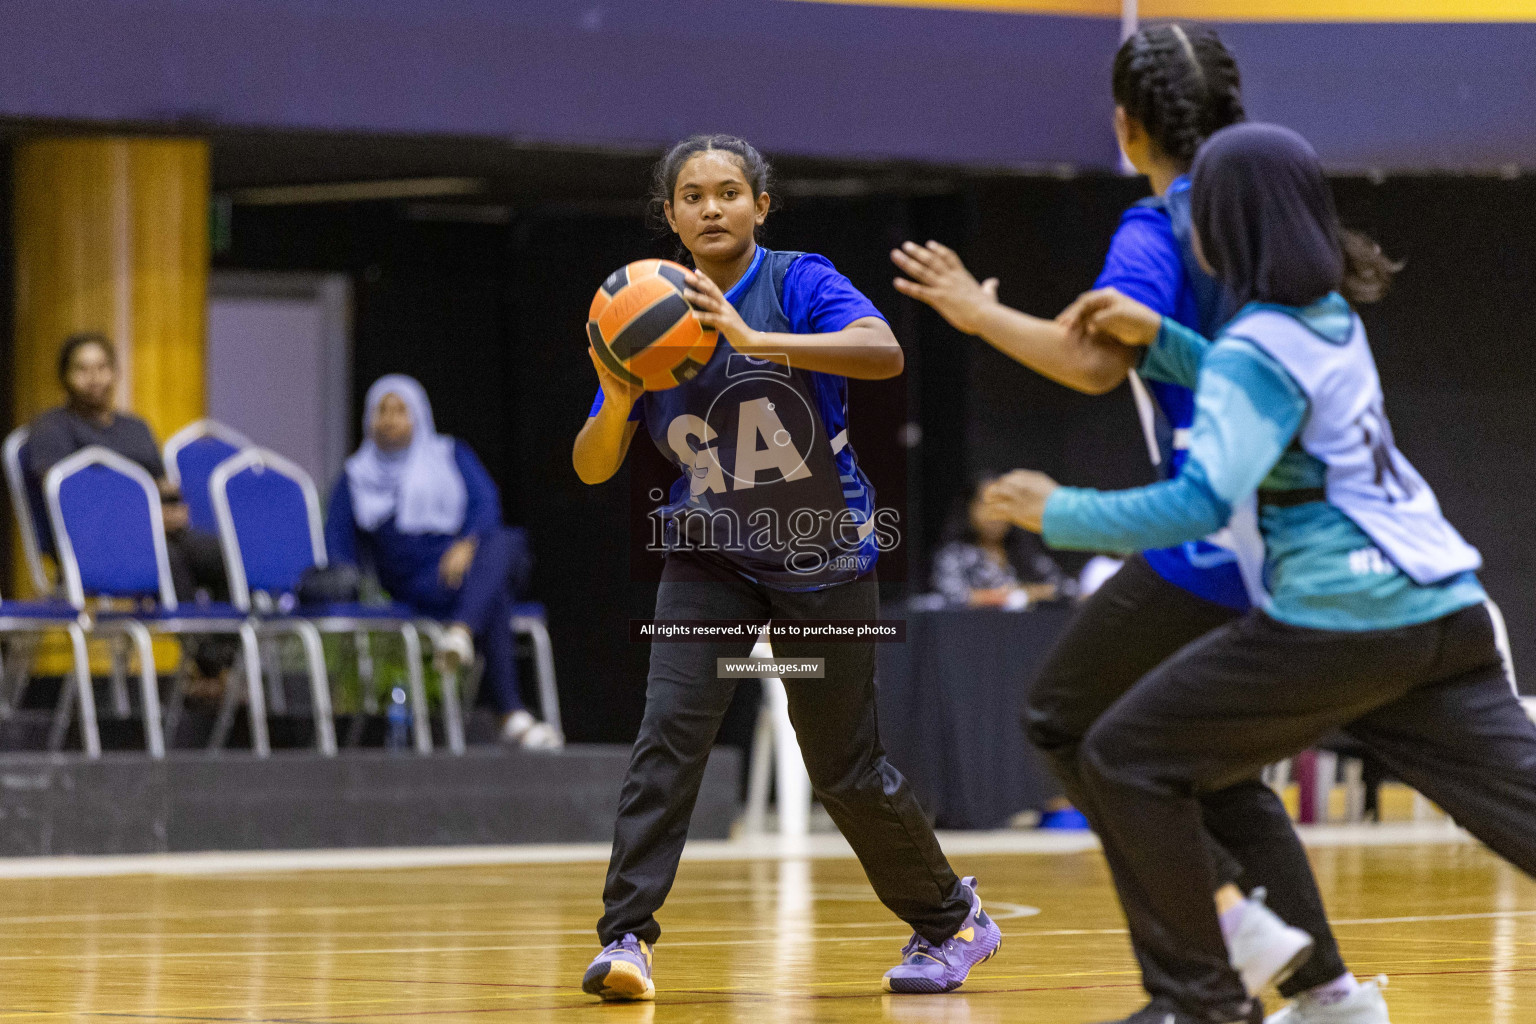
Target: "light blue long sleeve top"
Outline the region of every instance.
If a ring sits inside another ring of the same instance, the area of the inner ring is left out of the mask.
[[[1298,436],[1309,412],[1309,400],[1280,363],[1245,339],[1223,335],[1214,343],[1165,317],[1158,337],[1147,353],[1143,370],[1196,388],[1188,458],[1177,477],[1144,487],[1112,492],[1060,487],[1045,504],[1042,537],[1051,547],[1125,553],[1176,544],[1210,535],[1227,524],[1234,505],[1262,486],[1266,491],[1324,488],[1327,467],[1301,447]],[[1435,619],[1486,599],[1475,573],[1468,572],[1433,585],[1420,585],[1394,565],[1341,509],[1323,500],[1294,505],[1260,507],[1260,527],[1265,543],[1265,583],[1271,597],[1264,610],[1279,620],[1304,627],[1335,630],[1389,629]],[[1336,293],[1307,308],[1287,310],[1320,335],[1339,339],[1351,327],[1351,310]]]

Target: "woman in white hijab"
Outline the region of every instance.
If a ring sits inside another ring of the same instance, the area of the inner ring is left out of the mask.
[[[484,467],[467,444],[436,432],[431,406],[421,385],[409,376],[391,374],[377,380],[366,395],[362,442],[333,490],[326,525],[327,548],[333,564],[363,564],[374,570],[390,596],[422,615],[450,622],[444,653],[468,664],[478,646],[485,659],[485,678],[501,712],[503,740],[537,748],[559,745],[559,736],[524,709],[519,692],[510,622],[512,589],[525,585],[532,565],[524,531],[503,526],[499,492]]]

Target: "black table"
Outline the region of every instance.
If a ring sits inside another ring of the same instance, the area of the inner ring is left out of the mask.
[[[878,644],[877,685],[880,734],[890,760],[908,779],[937,827],[959,829],[999,828],[1021,810],[1040,809],[1061,792],[1046,762],[1030,744],[1018,721],[1023,700],[1043,659],[1071,616],[1070,604],[1043,604],[1022,612],[966,608],[907,612],[907,642]]]

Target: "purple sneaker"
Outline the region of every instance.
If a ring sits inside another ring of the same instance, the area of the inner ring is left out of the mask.
[[[637,1001],[654,999],[655,991],[651,976],[652,949],[646,942],[639,940],[632,934],[625,934],[622,939],[609,944],[593,961],[584,975],[582,986],[583,992],[601,997],[604,1001]]]
[[[956,934],[939,945],[934,945],[915,933],[904,948],[902,961],[884,975],[883,988],[887,992],[932,994],[952,991],[964,983],[972,967],[994,956],[1001,946],[1001,930],[984,911],[975,892],[976,877],[966,877],[961,881],[971,898],[972,908]]]

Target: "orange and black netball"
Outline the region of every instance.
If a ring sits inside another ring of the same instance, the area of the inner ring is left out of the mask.
[[[684,298],[686,268],[672,261],[651,259],[633,262],[611,274],[597,291],[590,308],[587,330],[591,345],[605,366],[622,379],[651,391],[666,390],[692,379],[706,365],[716,346],[717,332],[700,325],[691,314],[691,308]]]

